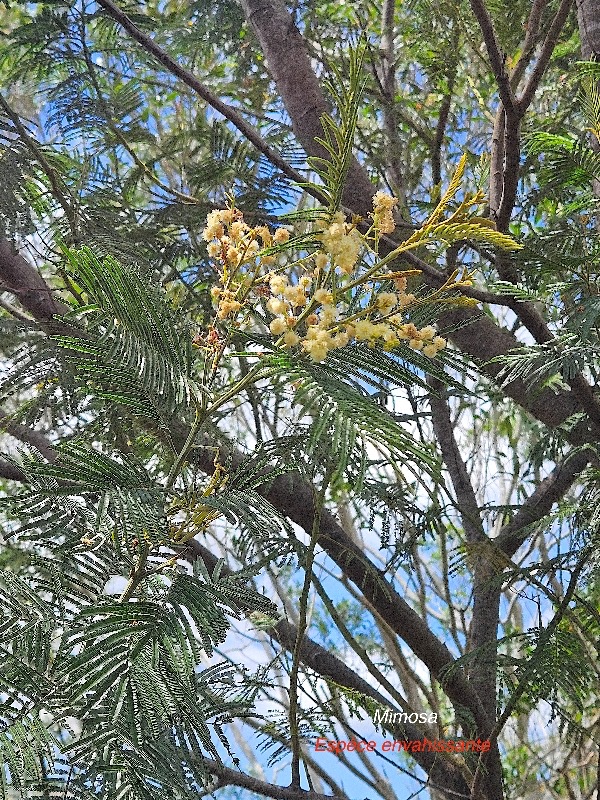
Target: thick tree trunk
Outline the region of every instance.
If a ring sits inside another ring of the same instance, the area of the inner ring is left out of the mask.
[[[268,66],[290,117],[294,132],[308,155],[326,158],[328,153],[314,140],[325,136],[320,121],[321,115],[329,110],[319,81],[312,67],[304,40],[289,12],[279,0],[240,0],[246,18],[252,25],[266,58]],[[344,191],[343,204],[362,216],[368,215],[372,210],[371,198],[376,190],[365,171],[356,159],[352,158]]]
[[[600,60],[600,0],[576,0],[578,23],[581,41],[581,55],[584,60],[591,60],[595,59]]]

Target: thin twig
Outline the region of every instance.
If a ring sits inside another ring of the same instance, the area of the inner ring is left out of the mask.
[[[383,0],[381,40],[380,47],[381,63],[384,130],[385,130],[389,145],[388,160],[390,183],[393,192],[399,200],[399,212],[401,216],[407,216],[406,195],[406,187],[401,162],[401,142],[398,130],[398,119],[396,113],[396,85],[394,43],[394,22],[395,0]]]
[[[429,397],[429,401],[432,411],[433,430],[439,443],[443,460],[449,473],[456,496],[456,504],[461,517],[468,542],[474,542],[486,540],[478,503],[467,469],[454,435],[447,395],[442,381],[432,376],[427,376],[427,382],[433,390]]]
[[[510,74],[511,84],[515,90],[525,71],[530,61],[540,37],[540,27],[543,9],[548,5],[549,0],[533,0],[532,6],[525,27],[526,32],[520,55],[515,65]]]
[[[525,539],[524,530],[548,514],[554,503],[559,501],[569,489],[576,477],[586,466],[592,456],[592,451],[581,450],[573,456],[569,456],[562,462],[558,463],[552,472],[538,484],[535,490],[522,504],[520,508],[511,521],[504,525],[494,542],[507,556],[512,557],[523,543]]]
[[[77,239],[77,232],[76,225],[77,215],[72,205],[65,194],[68,190],[57,172],[47,160],[41,148],[28,133],[19,116],[12,108],[0,92],[0,107],[10,119],[20,137],[37,161],[47,177],[54,196],[63,209],[72,231],[73,236]]]
[[[164,183],[152,169],[138,156],[114,121],[109,104],[105,101],[103,93],[96,76],[95,70],[87,44],[85,33],[85,21],[81,20],[81,41],[88,74],[96,94],[99,105],[103,112],[105,120],[109,129],[118,141],[130,155],[136,165],[152,182],[179,201],[187,205],[197,205],[201,203],[199,199],[181,192]]]
[[[214,760],[205,758],[202,763],[208,771],[220,778],[222,787],[228,785],[241,787],[274,800],[344,800],[336,795],[325,795],[305,790],[295,786],[284,787],[266,782],[236,770],[229,768]]]
[[[314,561],[316,544],[319,536],[322,510],[330,475],[327,473],[319,490],[314,492],[313,501],[313,522],[310,540],[306,554],[306,562],[304,568],[304,581],[299,604],[299,617],[296,640],[292,655],[292,666],[290,674],[289,703],[290,732],[292,755],[292,786],[300,788],[300,758],[301,754],[298,717],[298,679],[300,663],[300,656],[304,637],[306,633],[307,623],[308,598],[313,577],[312,570]]]
[[[459,53],[460,30],[459,26],[455,21],[452,32],[451,41],[451,50],[452,54],[446,71],[447,91],[443,96],[436,126],[434,140],[431,147],[432,179],[434,186],[440,184],[442,179],[441,168],[441,153],[445,135],[456,77]]]
[[[34,318],[27,315],[20,311],[11,304],[0,297],[0,307],[4,309],[8,313],[16,319],[29,325],[33,326],[38,327],[36,322]]]
[[[140,552],[137,563],[131,574],[127,584],[120,597],[118,602],[123,603],[127,602],[131,597],[141,582],[148,576],[145,568],[150,550],[149,545],[145,544],[140,546]]]
[[[415,711],[408,702],[378,668],[370,658],[365,648],[361,646],[345,624],[342,618],[338,613],[333,602],[325,590],[321,582],[313,575],[312,581],[318,594],[335,624],[348,644],[364,664],[370,674],[380,685],[384,687],[402,710],[409,715]]]

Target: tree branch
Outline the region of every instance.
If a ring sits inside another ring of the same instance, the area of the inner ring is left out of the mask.
[[[441,156],[449,114],[451,106],[459,56],[460,28],[456,20],[454,22],[451,41],[452,51],[449,63],[446,72],[447,90],[442,99],[433,142],[431,148],[432,180],[434,185],[440,184],[442,179],[441,166]]]
[[[399,199],[400,214],[406,217],[406,188],[403,172],[400,161],[401,151],[401,143],[398,130],[398,120],[395,108],[396,102],[396,60],[394,50],[394,18],[395,4],[394,0],[383,0],[381,36],[380,46],[383,105],[384,128],[387,136],[389,148],[388,158],[389,174],[389,183],[395,196]]]
[[[53,333],[64,331],[66,326],[53,320],[53,316],[63,314],[68,311],[68,307],[54,297],[55,290],[50,289],[42,277],[30,263],[18,253],[10,241],[4,238],[0,238],[0,289],[13,293],[18,299],[20,303],[35,319],[46,332]]]
[[[0,308],[4,309],[8,314],[19,321],[24,323],[31,328],[36,328],[38,327],[33,318],[19,310],[10,303],[0,297]]]
[[[451,106],[452,96],[453,81],[451,81],[449,87],[449,92],[443,96],[435,132],[434,140],[431,149],[432,175],[432,179],[434,186],[439,185],[442,179],[441,164],[442,147],[444,142],[446,127]]]
[[[501,95],[506,114],[505,127],[503,183],[502,197],[496,220],[499,230],[507,231],[514,206],[518,187],[520,159],[520,122],[531,102],[547,67],[561,32],[569,15],[573,0],[562,0],[558,10],[552,21],[545,38],[541,51],[519,100],[513,100],[512,113],[510,113]],[[529,19],[532,25],[539,24],[539,16],[541,9],[535,1]],[[480,0],[472,0],[471,5],[478,4]],[[516,70],[521,69],[519,60]]]
[[[364,679],[338,657],[305,635],[300,646],[300,658],[303,664],[334,684],[360,694],[375,701],[383,708],[389,708],[392,713],[399,711],[387,698],[375,689],[372,683]],[[432,783],[451,788],[459,794],[468,792],[464,779],[456,766],[435,754],[424,752],[415,752],[412,756],[419,765],[428,775]],[[292,652],[297,638],[297,628],[286,620],[281,620],[266,631],[288,652]],[[396,738],[405,738],[411,740],[421,739],[423,735],[422,729],[410,723],[391,723],[381,722],[382,726]],[[197,540],[193,539],[188,544],[188,551],[193,558],[200,557],[212,573],[219,560],[212,552]],[[228,574],[229,570],[222,566],[222,574]]]
[[[590,60],[594,58],[600,58],[600,0],[576,0],[578,23],[580,33],[582,58],[585,60]]]
[[[298,30],[291,15],[281,0],[240,0],[246,19],[254,29],[281,97],[291,119],[294,132],[308,155],[327,158],[327,152],[316,142],[316,138],[323,138],[324,133],[320,120],[321,115],[329,110],[329,105],[311,65],[304,39]],[[371,199],[375,189],[366,171],[356,159],[352,157],[343,194],[343,204],[355,213],[366,217],[372,210]]]
[[[506,58],[505,54],[500,52],[499,46],[492,20],[483,0],[470,0],[470,6],[477,20],[483,36],[491,66],[497,83],[500,98],[504,106],[509,121],[518,116],[516,105],[516,100],[505,64]]]
[[[449,337],[458,348],[472,357],[482,373],[495,383],[502,367],[494,359],[522,346],[513,334],[493,322],[490,318],[468,309],[451,309],[446,311],[441,318],[445,335]],[[542,422],[552,428],[560,424],[579,409],[572,392],[551,393],[548,389],[532,393],[527,385],[521,380],[515,380],[501,389],[505,394]]]
[[[540,37],[540,28],[543,9],[548,5],[549,0],[533,0],[529,16],[525,25],[526,32],[520,55],[516,64],[510,74],[511,85],[515,91],[530,61]]]
[[[325,510],[321,514],[318,542],[327,554],[338,566],[347,578],[357,586],[368,601],[386,621],[392,630],[405,641],[412,651],[428,668],[441,685],[448,698],[458,707],[468,707],[481,735],[485,734],[491,722],[484,713],[478,698],[460,670],[450,668],[455,661],[446,645],[437,638],[424,621],[396,591],[383,570],[377,568],[343,530],[332,514]],[[310,535],[315,514],[313,493],[298,474],[288,473],[277,477],[258,491],[278,510]],[[193,461],[208,474],[214,472],[214,442],[209,442],[206,447],[194,448]],[[232,450],[222,453],[221,460],[228,459],[234,469],[243,462],[242,455]],[[182,439],[185,431],[172,429],[174,442]]]
[[[0,479],[13,480],[25,483],[27,479],[24,473],[15,465],[10,462],[0,459]]]
[[[344,800],[334,795],[325,795],[295,787],[284,787],[269,783],[228,767],[212,759],[204,758],[203,764],[209,772],[219,777],[219,787],[230,785],[241,787],[266,797],[276,800]]]
[[[31,429],[26,426],[16,422],[9,416],[0,411],[0,428],[21,441],[32,446],[36,449],[51,463],[55,461],[58,456],[54,447],[44,434]]]
[[[139,29],[127,15],[111,0],[98,0],[98,4],[103,7],[107,14],[120,24],[138,44],[157,59],[167,70],[177,77],[213,108],[229,121],[275,166],[284,174],[293,181],[297,183],[302,183],[306,180],[305,176],[293,169],[277,151],[270,147],[256,129],[246,121],[236,109],[225,103],[205,86],[188,70],[178,63],[150,37]],[[322,202],[323,198],[319,193],[309,192]]]
[[[498,230],[508,232],[510,219],[515,203],[520,173],[520,116],[510,116],[505,109],[504,154],[502,196],[496,219]],[[498,257],[502,259],[502,254]]]
[[[541,630],[536,647],[523,670],[518,684],[512,692],[492,732],[491,737],[496,742],[499,734],[518,705],[522,696],[526,691],[530,683],[532,675],[535,671],[539,657],[549,642],[566,612],[576,590],[579,577],[585,566],[588,557],[584,552],[573,570],[565,595],[553,617],[545,629]],[[472,800],[478,798],[478,787],[484,779],[485,770],[488,753],[480,755],[474,778],[471,796]]]
[[[505,139],[505,111],[503,105],[499,103],[496,113],[491,143],[490,178],[488,202],[490,217],[496,223],[502,198],[503,175],[504,169]]]
[[[485,557],[475,557],[474,562],[473,593],[473,614],[469,633],[468,650],[485,649],[485,659],[477,659],[469,671],[469,677],[489,718],[495,719],[497,694],[496,655],[501,588],[494,579],[494,568]],[[462,521],[468,543],[487,541],[480,515],[479,507],[471,481],[453,433],[451,417],[445,389],[441,381],[428,376],[428,382],[434,391],[429,400],[432,411],[432,424],[457,497],[457,505]],[[501,785],[501,778],[495,761],[490,770],[496,785]]]
[[[533,493],[523,503],[510,522],[503,526],[494,542],[507,556],[512,557],[525,540],[527,536],[523,532],[527,527],[541,519],[549,513],[554,503],[561,499],[568,490],[577,476],[587,465],[592,455],[590,451],[582,450],[555,467],[551,474],[539,483]]]
[[[521,117],[524,114],[531,102],[548,65],[559,38],[561,32],[565,24],[573,4],[573,0],[562,0],[558,10],[547,32],[540,54],[524,89],[517,102],[518,112]]]
[[[450,410],[444,385],[439,379],[428,375],[427,382],[433,390],[429,397],[429,402],[432,412],[432,421],[434,432],[438,441],[444,462],[448,470],[457,497],[457,507],[460,513],[467,540],[471,542],[481,541],[486,539],[482,523],[478,504],[473,487],[456,441],[453,431]]]
[[[579,560],[572,572],[570,580],[563,599],[553,617],[541,634],[534,652],[532,653],[524,670],[518,685],[512,692],[504,710],[497,722],[493,733],[496,737],[510,717],[513,711],[517,706],[522,695],[526,690],[529,684],[531,673],[535,668],[537,657],[548,643],[553,634],[568,608],[568,606],[576,591],[579,577],[588,562],[589,554],[584,552],[580,556]]]
[[[42,150],[37,143],[29,134],[19,118],[0,92],[0,107],[13,124],[16,132],[38,162],[49,182],[52,191],[52,195],[58,202],[62,208],[71,228],[74,238],[77,234],[77,216],[73,205],[68,197],[68,190],[58,172],[51,165],[46,158]]]

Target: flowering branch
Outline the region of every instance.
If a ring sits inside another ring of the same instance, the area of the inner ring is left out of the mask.
[[[307,253],[294,261],[288,274],[271,269],[285,259],[283,248],[291,240],[287,228],[278,228],[273,235],[265,226],[252,228],[244,221],[242,212],[232,207],[210,212],[203,234],[209,254],[216,262],[221,284],[211,290],[216,306],[216,324],[227,320],[233,328],[248,325],[248,306],[254,310],[261,297],[266,300],[264,307],[271,318],[261,318],[280,347],[293,348],[298,346],[316,362],[323,362],[331,350],[344,347],[353,341],[362,341],[391,350],[404,343],[428,357],[434,357],[447,343],[430,324],[418,329],[409,315],[418,306],[442,303],[469,305],[476,301],[450,294],[455,290],[471,286],[471,276],[454,273],[430,295],[420,298],[407,291],[409,277],[419,271],[390,272],[387,266],[409,251],[438,241],[453,242],[470,238],[508,249],[519,249],[519,245],[510,237],[498,232],[489,221],[473,214],[470,210],[483,202],[483,194],[467,195],[448,216],[447,211],[460,187],[466,164],[464,155],[445,193],[428,220],[406,240],[384,256],[379,255],[380,238],[394,232],[395,226],[393,214],[398,199],[379,191],[374,195],[370,226],[364,233],[339,210],[315,212],[315,231],[297,244]]]

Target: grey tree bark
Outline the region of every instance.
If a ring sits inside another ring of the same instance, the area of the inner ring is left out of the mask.
[[[596,60],[600,59],[600,0],[576,0],[578,24],[581,42],[581,53],[584,60]]]

